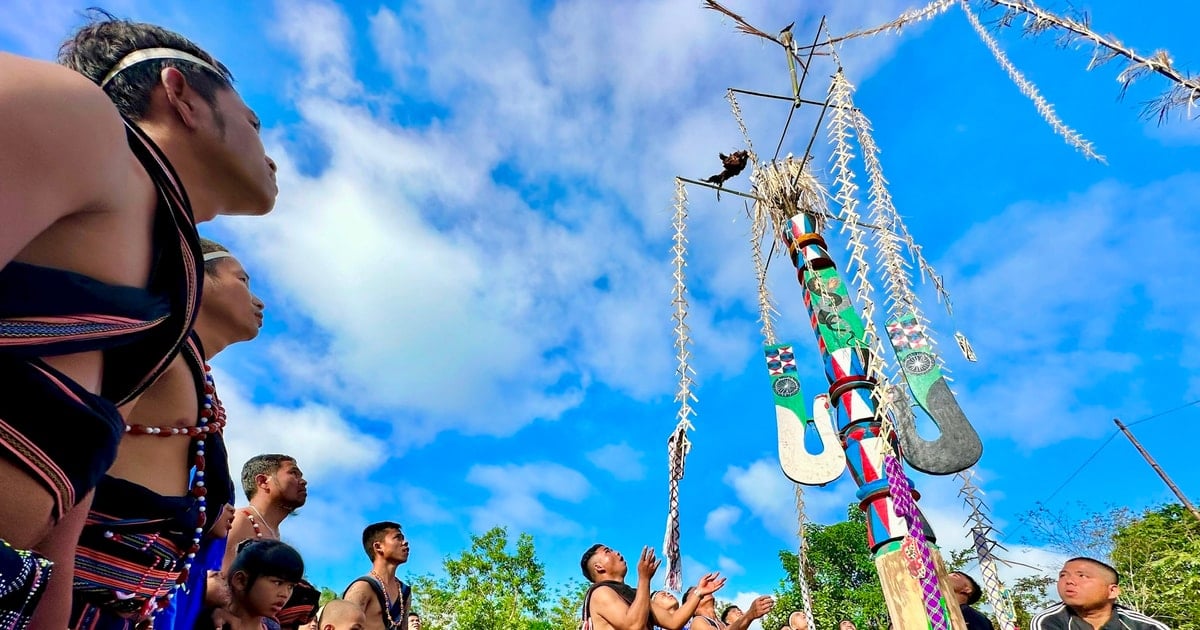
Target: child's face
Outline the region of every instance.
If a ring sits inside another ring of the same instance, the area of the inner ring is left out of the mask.
[[[242,603],[250,613],[273,618],[282,609],[292,594],[295,583],[281,578],[269,576],[260,576],[245,594]]]
[[[225,576],[224,572],[211,570],[207,572],[207,580],[204,601],[207,606],[219,608],[225,608],[229,606],[232,596],[228,581]]]

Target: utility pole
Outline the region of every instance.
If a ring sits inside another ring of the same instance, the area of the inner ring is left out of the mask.
[[[1115,425],[1121,430],[1152,468],[1156,472],[1179,499],[1184,506],[1200,521],[1200,512],[1188,499],[1137,440],[1124,424],[1119,419],[1114,418]]]

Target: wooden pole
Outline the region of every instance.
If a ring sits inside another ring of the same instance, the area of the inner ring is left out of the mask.
[[[1114,422],[1130,441],[1143,457],[1177,497],[1186,508],[1200,521],[1200,511],[1189,500],[1151,456],[1142,446],[1128,429],[1118,418],[1114,418]]]

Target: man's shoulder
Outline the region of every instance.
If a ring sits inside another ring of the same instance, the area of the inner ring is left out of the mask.
[[[1063,602],[1059,602],[1035,615],[1031,620],[1030,625],[1030,630],[1058,630],[1067,628],[1069,611]]]
[[[1133,630],[1171,630],[1166,624],[1140,612],[1123,606],[1116,606],[1114,609],[1114,614],[1124,621]]]

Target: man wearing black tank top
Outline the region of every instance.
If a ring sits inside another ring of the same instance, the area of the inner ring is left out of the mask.
[[[410,630],[409,617],[411,610],[411,588],[395,576],[398,567],[409,559],[409,545],[399,524],[394,522],[378,522],[365,527],[362,537],[363,549],[371,560],[372,567],[368,574],[354,580],[344,592],[343,598],[362,607],[366,616],[365,630]]]
[[[0,397],[0,540],[0,593],[0,615],[7,627],[24,628],[36,610],[38,627],[64,628],[69,614],[75,546],[88,513],[92,490],[113,462],[124,423],[117,407],[134,402],[182,348],[196,316],[201,270],[194,223],[223,214],[262,215],[272,209],[277,193],[273,166],[258,137],[258,120],[233,89],[229,71],[201,48],[179,35],[151,25],[120,21],[103,14],[64,43],[59,55],[65,67],[0,53],[0,226],[0,377],[7,385]],[[26,290],[32,277],[39,278],[37,291]],[[47,582],[47,559],[55,564]]]
[[[625,584],[628,566],[622,555],[605,545],[595,544],[582,555],[580,565],[584,577],[593,584],[584,598],[583,613],[584,628],[588,630],[650,630],[656,626],[668,630],[680,630],[694,616],[699,597],[684,603],[672,612],[667,611],[662,605],[652,602],[650,583],[660,564],[651,547],[644,547],[637,568],[638,583],[636,589]],[[694,588],[697,593],[710,596],[724,585],[725,579],[715,572],[704,575]]]

